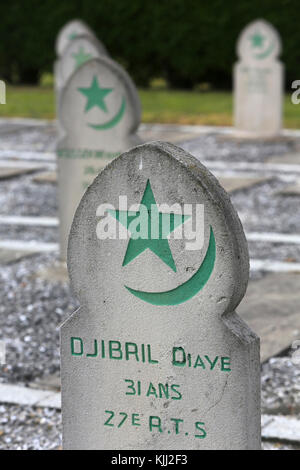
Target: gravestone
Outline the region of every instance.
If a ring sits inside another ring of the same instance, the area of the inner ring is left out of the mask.
[[[68,268],[72,286],[81,306],[61,327],[61,357],[63,440],[66,449],[260,449],[260,378],[259,339],[235,313],[235,309],[243,297],[247,286],[249,265],[247,245],[241,224],[228,196],[213,175],[192,156],[172,144],[156,142],[136,147],[113,161],[101,172],[86,192],[76,212],[69,239]]]
[[[279,134],[282,126],[283,75],[283,66],[278,59],[281,49],[281,43],[280,38],[276,30],[268,23],[262,20],[258,20],[251,23],[243,30],[238,40],[237,49],[239,61],[234,68],[234,112],[235,126],[238,132],[246,136],[261,137],[271,137]]]
[[[62,137],[59,142],[57,150],[58,162],[58,178],[61,258],[65,260],[68,235],[75,210],[84,192],[105,165],[122,152],[141,142],[135,133],[140,121],[140,104],[137,91],[132,81],[122,67],[107,57],[102,56],[96,59],[89,60],[75,71],[62,91],[60,98],[59,115],[59,124]]]
[[[60,57],[62,56],[65,50],[72,41],[77,38],[82,36],[90,39],[97,42],[101,45],[94,33],[87,24],[80,20],[72,20],[65,25],[59,32],[57,36],[55,47],[57,56]]]
[[[56,92],[59,94],[69,78],[76,69],[89,60],[99,57],[102,55],[108,55],[106,50],[102,44],[101,44],[92,37],[84,36],[79,36],[71,41],[64,51],[60,59],[55,63],[55,82]]]

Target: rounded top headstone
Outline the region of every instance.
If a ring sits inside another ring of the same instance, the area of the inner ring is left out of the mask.
[[[243,29],[238,39],[237,46],[237,53],[240,59],[244,61],[260,63],[275,60],[281,52],[281,42],[279,34],[271,24],[264,20],[260,19],[252,22]]]
[[[96,178],[83,197],[76,212],[69,237],[68,258],[68,268],[73,288],[85,312],[107,311],[113,314],[122,299],[122,309],[126,312],[137,311],[139,315],[168,312],[172,307],[175,317],[183,313],[183,306],[185,314],[220,315],[233,311],[242,299],[247,286],[249,265],[247,244],[239,218],[226,193],[212,174],[195,158],[183,150],[169,143],[154,142],[138,146],[116,158]],[[142,206],[146,206],[149,216],[156,213],[160,222],[169,216],[171,207],[182,210],[180,222],[175,218],[180,216],[174,214],[174,227],[168,234],[182,225],[196,228],[199,243],[203,231],[203,243],[191,246],[184,237],[157,237],[150,231],[140,240],[134,239],[130,226],[120,219],[126,212],[130,220],[135,220],[130,208],[134,204],[136,214],[142,214]],[[103,217],[107,217],[107,222],[115,224],[116,232],[105,239],[101,238],[100,226],[103,222]],[[122,238],[118,229],[123,225],[129,232],[127,238]],[[108,204],[107,212],[102,212],[104,204]],[[204,213],[204,220],[200,218],[202,206]],[[192,210],[191,217],[186,216],[188,210]],[[126,199],[127,211],[123,205]]]
[[[99,47],[105,49],[103,45],[97,40],[96,36],[90,27],[85,23],[81,20],[76,19],[69,22],[61,28],[59,32],[57,37],[55,46],[56,52],[58,57],[62,56],[66,48],[73,40],[81,36],[92,38],[97,43]]]
[[[93,148],[99,148],[99,143],[102,149],[108,149],[112,151],[119,151],[121,142],[135,132],[139,124],[141,111],[139,98],[134,83],[122,67],[108,57],[101,56],[90,60],[82,65],[75,71],[66,84],[62,93],[59,110],[60,122],[69,142],[76,147],[77,143],[80,147]]]

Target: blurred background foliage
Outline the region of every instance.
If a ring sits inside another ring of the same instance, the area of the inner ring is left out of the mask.
[[[290,89],[291,82],[300,77],[300,29],[298,25],[299,0],[254,0],[250,1],[222,0],[85,0],[9,0],[1,9],[0,46],[0,78],[12,84],[36,84],[52,70],[55,58],[54,43],[59,29],[71,19],[80,18],[89,24],[106,47],[113,58],[124,66],[139,86],[145,87],[152,85],[159,87],[205,90],[214,89],[230,89],[232,82],[232,66],[236,59],[235,48],[238,35],[245,25],[255,19],[262,18],[271,22],[280,33],[283,44],[282,60],[286,68],[286,87]]]

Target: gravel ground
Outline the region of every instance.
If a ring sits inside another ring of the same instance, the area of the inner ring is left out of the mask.
[[[292,233],[300,233],[300,227],[299,206],[300,196],[292,196],[280,195],[278,192],[288,184],[275,179],[266,183],[257,185],[251,188],[234,192],[231,196],[231,200],[239,214],[243,224],[245,231],[273,232]]]
[[[43,408],[21,407],[14,405],[0,405],[0,450],[57,450],[61,449],[61,412],[53,409]]]
[[[291,415],[300,414],[300,360],[298,365],[292,362],[292,357],[276,357],[277,358],[272,358],[262,366],[262,412],[269,414],[278,414]],[[292,350],[289,355],[291,356]]]
[[[11,129],[11,132],[7,132],[4,126],[0,126],[0,149],[5,150],[15,149],[16,150],[20,150],[43,151],[50,152],[55,150],[57,138],[57,133],[56,124],[50,122],[47,126],[17,126],[10,125]]]
[[[37,216],[47,216],[52,217],[57,216],[57,189],[55,185],[49,183],[45,184],[34,183],[31,176],[27,175],[16,178],[0,181],[0,211],[1,215]]]
[[[32,381],[39,377],[51,375],[59,371],[59,334],[58,327],[63,320],[75,310],[77,303],[71,294],[69,284],[57,282],[51,283],[34,276],[40,269],[57,261],[57,255],[46,255],[35,255],[24,259],[17,263],[1,267],[0,276],[0,339],[5,340],[7,351],[6,365],[2,366],[0,381],[14,383],[18,382],[27,383]]]
[[[272,156],[279,155],[293,151],[295,147],[295,142],[291,139],[287,139],[283,138],[273,142],[267,140],[257,141],[233,139],[223,135],[213,133],[211,134],[201,135],[200,137],[183,143],[182,147],[189,152],[201,160],[212,160],[261,162]]]

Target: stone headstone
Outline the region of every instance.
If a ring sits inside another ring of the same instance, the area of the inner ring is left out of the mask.
[[[251,23],[243,30],[238,40],[237,49],[239,61],[234,68],[234,116],[236,129],[247,136],[260,137],[271,137],[279,134],[282,126],[283,75],[283,67],[278,58],[281,51],[281,43],[279,35],[272,25],[263,20],[259,20]]]
[[[210,172],[193,157],[181,149],[167,143],[154,142],[136,147],[113,161],[99,175],[86,192],[76,212],[69,239],[68,266],[72,286],[81,306],[61,327],[61,358],[63,437],[64,449],[258,449],[260,445],[260,377],[259,340],[236,314],[235,309],[243,297],[247,286],[249,265],[246,241],[241,224],[228,196]]]
[[[59,111],[59,123],[62,136],[59,142],[57,151],[58,159],[58,180],[60,223],[60,235],[61,257],[65,260],[68,235],[75,210],[84,192],[105,165],[122,152],[136,145],[140,140],[135,133],[140,121],[140,104],[136,88],[132,81],[122,67],[107,57],[102,56],[96,59],[90,60],[77,69],[71,77],[61,93]]]
[[[108,55],[106,50],[102,44],[101,44],[92,37],[84,36],[80,36],[69,43],[69,44],[65,49],[60,59],[55,63],[55,82],[56,92],[59,93],[67,82],[70,77],[75,70],[87,61],[101,56],[102,55]]]
[[[65,50],[71,42],[79,37],[83,36],[91,39],[100,43],[91,28],[81,20],[72,20],[65,25],[59,32],[57,36],[55,47],[57,56],[60,58]]]

